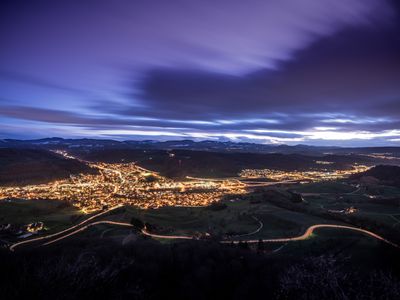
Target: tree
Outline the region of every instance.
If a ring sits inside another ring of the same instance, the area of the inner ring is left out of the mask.
[[[246,241],[239,241],[238,246],[239,248],[244,249],[249,249],[249,245],[248,244]]]
[[[143,229],[145,224],[144,223],[143,221],[134,217],[132,217],[130,223],[136,228],[140,230],[142,230]]]
[[[263,252],[265,248],[264,249],[264,244],[262,239],[259,239],[257,246],[257,250],[260,252]]]

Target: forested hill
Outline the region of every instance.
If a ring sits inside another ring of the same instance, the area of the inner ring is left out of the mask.
[[[97,171],[89,167],[85,164],[76,160],[68,159],[46,150],[28,149],[20,149],[0,148],[0,185],[10,185],[33,184],[43,183],[59,179],[68,178],[70,175],[82,173],[96,173]]]

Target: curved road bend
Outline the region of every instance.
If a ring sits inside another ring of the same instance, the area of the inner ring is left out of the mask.
[[[253,235],[257,233],[263,228],[263,224],[257,217],[253,216],[252,217],[253,219],[258,222],[259,225],[257,229],[249,233],[248,233],[237,235],[231,236],[235,238],[240,237]]]
[[[351,226],[330,224],[316,224],[311,226],[301,235],[293,237],[282,238],[266,239],[262,239],[263,242],[285,242],[305,240],[311,236],[314,230],[321,228],[329,228],[344,229],[359,232],[384,242],[396,248],[400,249],[400,246],[386,239],[381,236],[370,231],[355,227]],[[167,239],[194,239],[194,237],[190,236],[161,235],[156,234],[152,234],[147,231],[143,229],[142,232],[145,235],[158,238]],[[254,243],[258,243],[259,239],[254,240],[229,240],[219,241],[222,243],[237,243],[241,242]]]
[[[101,212],[86,219],[79,223],[59,232],[58,232],[44,236],[18,242],[11,245],[9,249],[12,251],[17,247],[41,240],[45,240],[61,235],[81,226],[92,220],[105,214],[120,207],[121,207],[121,205],[117,205],[107,210]]]
[[[400,246],[386,239],[381,236],[370,231],[355,227],[342,225],[328,224],[316,224],[311,226],[301,235],[293,237],[282,238],[266,239],[262,239],[263,242],[271,243],[272,242],[284,242],[297,241],[304,240],[311,236],[315,229],[324,228],[329,228],[344,229],[359,232],[384,242],[396,248],[400,249]],[[54,240],[42,244],[42,246],[48,245],[57,242],[80,232],[85,230],[90,227],[100,224],[106,224],[123,226],[128,227],[134,227],[130,223],[126,223],[110,221],[98,221],[86,225],[76,230],[58,238]],[[142,228],[142,234],[155,238],[168,239],[194,239],[194,236],[167,235],[153,234],[149,232]],[[254,243],[258,243],[259,239],[254,240],[228,240],[220,241],[220,243],[237,243],[241,242]],[[13,251],[16,245],[20,245],[24,243],[24,242],[20,242],[11,246],[9,250]],[[31,240],[25,242],[30,242]]]
[[[316,224],[311,226],[301,235],[293,237],[283,238],[266,239],[262,239],[263,242],[286,242],[304,240],[311,236],[314,230],[321,228],[329,228],[344,229],[359,232],[384,242],[396,248],[400,248],[400,246],[386,239],[381,236],[370,231],[355,227],[351,226],[342,225],[328,224]],[[239,243],[241,240],[232,240],[230,241],[220,241],[223,243]],[[260,240],[244,240],[241,242],[254,243],[258,243]]]
[[[194,239],[194,237],[192,236],[187,236],[169,235],[163,235],[153,234],[149,232],[144,229],[141,230],[141,231],[143,235],[149,236],[154,238],[169,239]]]
[[[102,224],[115,225],[127,227],[134,227],[132,224],[128,223],[112,221],[102,220],[104,221],[98,221],[88,224],[77,229],[53,240],[44,243],[40,246],[44,246],[49,245],[62,240],[76,234],[85,230],[93,226]],[[148,232],[143,229],[142,232],[145,235],[150,236],[156,238],[180,239],[193,239],[193,237],[189,236],[166,236],[162,235],[152,234]],[[10,246],[10,250],[14,251],[12,250]],[[15,246],[16,244],[12,245]]]
[[[78,233],[85,230],[90,227],[101,224],[106,224],[123,226],[128,227],[133,227],[133,225],[129,223],[118,222],[112,221],[108,221],[104,220],[106,221],[99,221],[91,223],[80,228],[76,230],[58,238],[45,243],[40,246],[44,246],[49,245],[51,244],[59,241],[69,237]]]

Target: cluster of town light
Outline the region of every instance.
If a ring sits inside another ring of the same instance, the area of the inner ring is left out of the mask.
[[[369,169],[369,167],[364,165],[353,165],[351,168],[342,170],[332,170],[324,169],[320,170],[302,171],[286,171],[282,170],[262,169],[245,169],[240,172],[240,177],[247,178],[267,178],[272,180],[281,181],[298,181],[311,182],[331,180],[339,179],[344,178],[352,174],[363,172]]]
[[[86,213],[104,208],[105,206],[110,207],[121,204],[133,205],[142,208],[155,208],[163,206],[205,206],[217,200],[227,193],[239,194],[244,192],[244,185],[236,180],[221,180],[211,181],[198,179],[194,180],[176,181],[168,179],[156,173],[142,168],[133,163],[114,164],[98,163],[89,163],[89,166],[98,170],[99,174],[82,174],[63,180],[59,180],[46,184],[11,187],[0,187],[0,199],[50,199],[68,201]]]

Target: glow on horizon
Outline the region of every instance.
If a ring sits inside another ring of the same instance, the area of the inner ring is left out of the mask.
[[[127,138],[131,136],[146,137],[170,137],[201,140],[230,140],[235,142],[248,141],[257,141],[263,143],[279,144],[290,143],[304,143],[318,141],[339,141],[362,140],[372,140],[378,138],[386,138],[390,141],[395,142],[400,142],[400,130],[387,130],[375,133],[367,131],[334,131],[329,128],[320,128],[307,131],[271,130],[263,129],[232,132],[222,132],[196,131],[181,129],[177,131],[171,130],[163,130],[159,128],[155,130],[148,128],[146,129],[112,129],[94,130],[83,129],[79,130],[79,134],[86,136],[121,137]],[[280,136],[274,136],[279,134],[290,134],[295,135],[290,137]]]
[[[232,119],[208,121],[192,120],[158,119],[156,125],[145,125],[126,125],[122,124],[102,125],[96,125],[73,124],[41,122],[32,120],[28,121],[15,117],[3,119],[8,125],[2,128],[5,132],[0,132],[0,138],[40,138],[54,136],[73,138],[85,137],[90,138],[133,139],[154,139],[158,140],[185,139],[222,141],[227,140],[238,142],[251,142],[267,144],[293,144],[297,143],[325,145],[329,144],[334,145],[347,141],[350,146],[352,141],[367,141],[366,145],[376,145],[375,140],[379,141],[380,145],[397,145],[400,141],[400,130],[396,129],[375,131],[365,130],[353,130],[340,126],[314,126],[304,130],[268,128],[269,124],[275,127],[275,122],[270,119]],[[237,124],[250,124],[248,129],[235,128]],[[30,131],[20,135],[21,129],[28,126]],[[174,124],[183,126],[164,126],[168,124]],[[9,136],[5,131],[11,133],[16,136]],[[262,120],[266,123],[256,123]],[[148,118],[142,118],[143,122]]]
[[[386,123],[393,121],[387,118],[365,118],[353,117],[351,118],[337,118],[325,119],[321,120],[321,122],[326,123],[330,123],[349,124],[367,124]]]
[[[317,130],[303,131],[266,130],[262,129],[257,130],[248,130],[250,131],[260,133],[283,133],[287,134],[290,133],[300,135],[302,136],[303,140],[334,140],[334,141],[358,139],[361,140],[369,140],[377,138],[392,137],[400,137],[400,130],[385,130],[381,132],[359,131],[333,131],[326,127],[321,128],[315,127]]]

